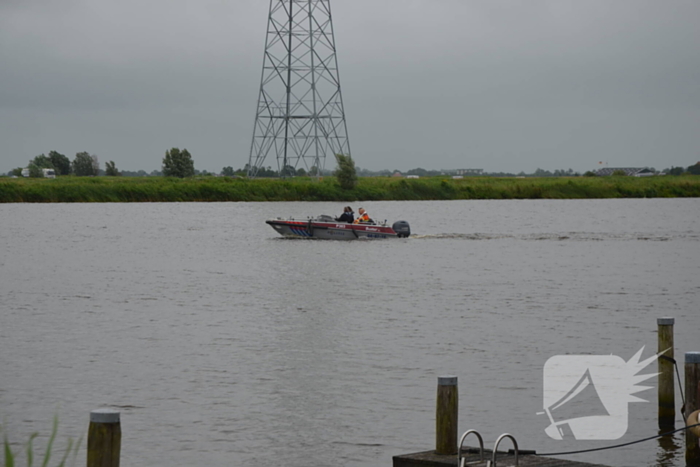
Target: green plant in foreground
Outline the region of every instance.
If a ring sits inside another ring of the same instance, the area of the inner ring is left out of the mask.
[[[67,446],[63,456],[56,467],[65,467],[68,458],[72,455],[72,461],[71,465],[75,465],[78,449],[81,441],[75,442],[69,437]],[[57,434],[58,424],[58,416],[54,417],[52,432],[50,436],[41,466],[48,467],[53,447],[53,444]],[[4,467],[15,467],[15,456],[12,452],[7,436],[5,434],[4,439]],[[30,437],[26,446],[27,466],[32,467],[34,455],[33,445],[33,441],[39,434],[34,432]]]

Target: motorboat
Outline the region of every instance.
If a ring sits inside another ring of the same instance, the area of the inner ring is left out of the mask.
[[[287,219],[278,218],[265,221],[283,237],[349,240],[364,238],[370,239],[403,238],[410,236],[410,227],[407,221],[398,221],[389,226],[386,222],[382,223],[361,223],[357,224],[338,222],[332,216],[322,215],[304,220],[291,218]]]

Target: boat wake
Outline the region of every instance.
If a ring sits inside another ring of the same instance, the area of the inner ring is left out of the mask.
[[[658,241],[687,240],[696,241],[700,240],[700,236],[695,233],[680,233],[676,235],[663,235],[644,233],[625,233],[569,232],[567,233],[532,233],[517,235],[509,234],[487,233],[473,233],[469,234],[459,233],[444,233],[420,235],[411,235],[410,239],[451,239],[474,240],[496,240],[509,239],[531,241],[608,241],[612,240],[621,241]]]

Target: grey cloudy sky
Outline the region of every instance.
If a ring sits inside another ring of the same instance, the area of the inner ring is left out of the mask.
[[[700,0],[332,0],[341,81],[353,156],[358,166],[374,170],[422,168],[431,169],[482,168],[488,171],[533,172],[536,168],[584,171],[598,168],[600,160],[611,166],[687,166],[700,161]],[[87,151],[126,170],[159,170],[165,150],[172,147],[188,148],[198,169],[219,172],[223,166],[243,167],[248,160],[258,93],[269,1],[261,0],[0,0],[0,172],[24,165],[34,156],[54,149],[73,158],[76,152]]]

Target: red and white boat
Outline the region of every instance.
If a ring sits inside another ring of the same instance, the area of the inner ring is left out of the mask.
[[[285,237],[326,239],[349,240],[364,238],[402,238],[410,236],[410,227],[407,221],[397,221],[390,227],[386,223],[378,224],[371,223],[350,224],[336,221],[332,216],[322,215],[315,218],[310,218],[306,220],[278,218],[265,221],[281,235]]]

